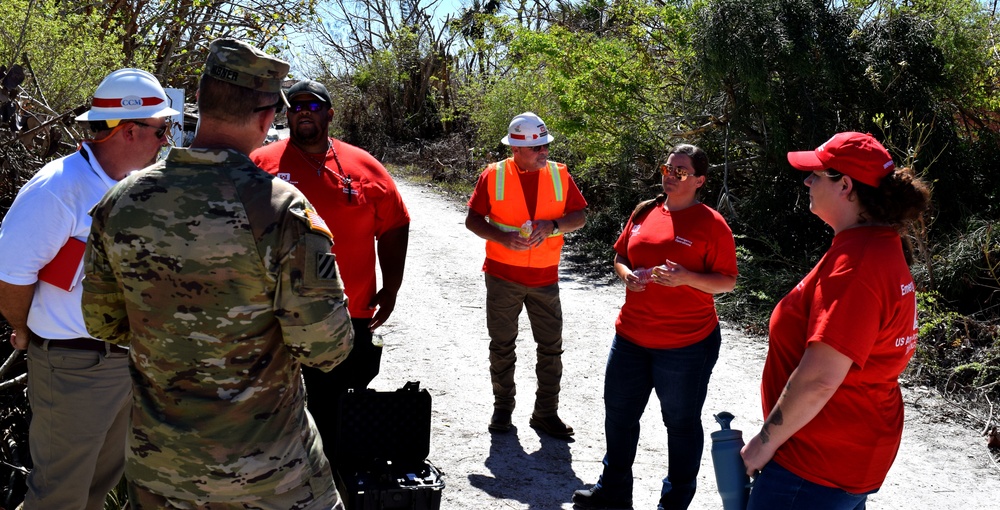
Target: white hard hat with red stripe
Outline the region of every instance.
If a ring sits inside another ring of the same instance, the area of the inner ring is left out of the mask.
[[[177,110],[171,108],[166,93],[155,77],[148,72],[136,69],[127,68],[112,72],[98,85],[91,103],[91,109],[75,118],[79,121],[100,121],[165,117],[180,114]]]
[[[547,144],[554,140],[553,136],[549,134],[543,121],[535,114],[531,112],[525,112],[515,117],[511,122],[508,129],[508,135],[502,138],[501,142],[506,145],[517,147],[527,147],[543,145]]]

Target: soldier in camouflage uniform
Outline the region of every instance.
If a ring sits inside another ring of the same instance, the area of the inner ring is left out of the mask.
[[[88,329],[99,338],[130,346],[134,395],[126,467],[132,508],[267,509],[343,509],[320,438],[305,407],[300,363],[329,370],[345,359],[352,347],[353,333],[328,229],[300,191],[258,169],[246,155],[261,144],[276,112],[286,103],[279,86],[289,66],[237,40],[214,40],[199,87],[200,126],[190,149],[173,148],[164,161],[126,178],[96,206],[85,265],[83,308]]]

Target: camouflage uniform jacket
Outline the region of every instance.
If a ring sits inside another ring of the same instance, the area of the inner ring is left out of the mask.
[[[261,171],[245,156],[235,151],[173,148],[165,161],[125,178],[95,206],[85,265],[83,311],[87,328],[95,337],[130,346],[134,396],[126,466],[128,480],[162,496],[192,501],[252,500],[254,495],[279,494],[311,481],[314,494],[328,489],[315,486],[317,477],[334,483],[317,432],[304,407],[305,390],[300,378],[300,363],[328,370],[344,360],[352,347],[353,332],[328,230],[298,189]]]

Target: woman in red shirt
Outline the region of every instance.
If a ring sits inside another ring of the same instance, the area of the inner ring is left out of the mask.
[[[924,213],[930,202],[929,188],[908,168],[896,169],[887,150],[869,134],[840,132],[814,151],[790,152],[787,159],[794,168],[811,173],[804,179],[810,195],[810,210],[835,230],[831,246],[814,268],[775,308],[770,321],[769,349],[760,386],[766,423],[741,451],[749,474],[756,477],[750,498],[748,510],[841,510],[865,509],[866,497],[880,488],[898,450],[903,426],[903,405],[898,379],[915,350],[917,333],[915,285],[909,270],[910,254],[899,233]]]
[[[603,474],[593,488],[576,491],[572,499],[576,508],[631,508],[633,483],[632,466],[638,446],[639,422],[651,394],[655,388],[668,434],[668,475],[663,481],[659,509],[686,509],[693,497],[704,444],[701,416],[710,376],[720,350],[721,334],[712,295],[733,290],[737,275],[735,244],[731,230],[719,213],[698,201],[698,189],[704,185],[709,164],[707,155],[694,145],[675,146],[662,170],[663,195],[638,205],[616,243],[615,273],[626,283],[626,300],[616,321],[616,330],[606,368],[604,393],[607,445]]]

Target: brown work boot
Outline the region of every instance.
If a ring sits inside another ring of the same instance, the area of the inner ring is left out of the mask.
[[[503,409],[495,409],[490,421],[488,428],[489,431],[503,433],[509,431],[512,426],[512,411]]]
[[[555,438],[562,439],[569,439],[574,433],[573,428],[567,425],[556,415],[544,417],[538,417],[533,414],[528,422],[530,426],[547,434]]]

